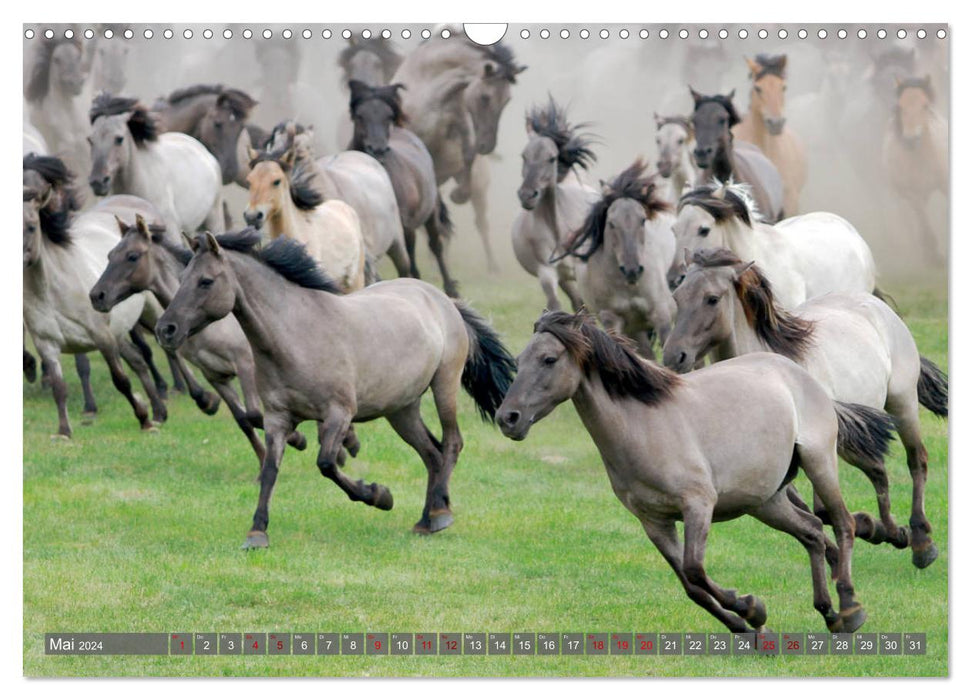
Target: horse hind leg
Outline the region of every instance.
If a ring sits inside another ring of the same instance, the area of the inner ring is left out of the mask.
[[[198,381],[183,359],[175,352],[166,352],[174,376],[181,375],[185,380],[186,388],[190,396],[202,412],[207,415],[215,415],[219,407],[220,397],[206,390]]]
[[[142,430],[152,430],[156,428],[149,418],[148,412],[145,406],[133,393],[131,383],[123,369],[117,348],[113,347],[100,349],[108,367],[115,388],[127,399],[133,410]]]
[[[77,354],[75,357],[75,364],[77,373],[81,382],[84,404],[82,419],[82,424],[89,423],[97,413],[98,409],[92,390],[90,380],[90,361],[86,354]]]
[[[405,255],[407,255],[409,270],[408,276],[417,279],[422,278],[417,266],[416,253],[416,233],[415,229],[404,228],[404,235]],[[399,275],[401,273],[399,268]]]
[[[473,166],[473,175],[471,185],[471,201],[474,217],[474,224],[479,235],[486,255],[488,272],[492,274],[498,274],[501,270],[495,257],[491,242],[491,234],[488,216],[487,187],[477,181],[475,174],[475,166]]]
[[[554,269],[547,265],[540,265],[537,270],[537,276],[542,290],[546,298],[546,309],[550,311],[558,311],[562,309],[561,304],[557,295],[556,288],[558,281],[556,273]]]
[[[454,519],[451,512],[447,487],[448,478],[454,463],[446,470],[444,446],[435,439],[421,418],[419,400],[407,407],[386,417],[396,433],[420,455],[428,473],[428,482],[426,490],[426,501],[420,519],[413,528],[413,532],[420,534],[431,534],[446,528],[453,523]]]
[[[674,523],[669,521],[659,522],[642,520],[642,525],[647,535],[674,571],[690,599],[710,613],[731,631],[740,633],[752,631],[743,619],[734,613],[726,610],[703,588],[688,581],[683,570],[681,544],[678,539],[677,530]]]
[[[167,409],[152,379],[143,355],[135,345],[122,340],[119,344],[119,350],[122,357],[138,377],[150,401],[154,422],[158,424],[164,423],[167,419]]]
[[[403,240],[395,240],[387,251],[387,255],[391,260],[399,277],[409,277],[418,276],[412,274],[412,268],[411,257]],[[412,250],[414,247],[414,233],[412,230]]]
[[[424,224],[428,237],[429,247],[438,265],[443,282],[443,289],[450,298],[459,298],[458,285],[449,272],[445,256],[445,240],[446,228],[439,218],[440,200],[435,210]]]
[[[362,502],[382,510],[391,510],[393,506],[393,496],[388,488],[377,483],[368,483],[363,480],[353,481],[342,472],[339,467],[342,452],[346,443],[355,453],[356,435],[349,439],[348,434],[351,428],[351,419],[349,414],[333,410],[327,419],[318,423],[318,434],[320,449],[317,459],[317,466],[323,476],[333,481],[344,491],[351,501]]]
[[[266,452],[265,447],[256,432],[234,388],[230,382],[213,381],[212,385],[224,402],[237,424],[248,440],[258,459],[261,471]]]
[[[129,331],[129,337],[132,343],[140,352],[146,367],[150,373],[158,395],[164,400],[168,398],[168,387],[165,381],[154,362],[153,354],[150,346],[144,338],[141,329],[137,326]],[[181,377],[176,368],[172,368],[173,378],[174,384],[173,389],[176,391],[184,391],[185,388],[181,381]]]

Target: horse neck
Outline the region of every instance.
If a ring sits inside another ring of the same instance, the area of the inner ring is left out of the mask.
[[[729,131],[729,141],[723,148],[719,148],[715,154],[710,169],[710,175],[722,182],[726,182],[733,177],[735,168],[732,137]]]
[[[720,361],[755,352],[768,351],[767,347],[758,337],[754,329],[750,326],[742,304],[737,294],[733,294],[733,329],[731,335],[714,349],[715,360]]]
[[[691,157],[690,153],[693,148],[693,140],[686,142],[685,147],[681,150],[681,154],[678,166],[672,174],[672,186],[674,189],[674,201],[677,202],[686,185],[694,187],[696,183],[698,170],[695,165]]]
[[[146,171],[146,158],[151,157],[153,145],[149,144],[145,149],[138,149],[130,140],[126,140],[126,157],[113,179],[112,194],[133,194],[141,196],[148,194],[151,190],[149,182],[151,178]]]
[[[303,241],[304,221],[300,211],[293,202],[288,193],[283,199],[281,207],[267,219],[269,236],[274,239],[284,235]]]
[[[539,204],[536,209],[536,213],[549,227],[553,234],[558,243],[561,239],[559,228],[559,218],[557,210],[557,203],[558,199],[557,192],[560,184],[554,183],[545,189],[540,198]]]
[[[754,243],[755,232],[754,227],[749,227],[737,218],[729,218],[718,224],[723,235],[724,247],[730,248],[741,260],[755,260],[761,258]]]
[[[757,100],[751,98],[749,110],[746,120],[752,143],[763,149],[768,141],[769,134],[766,128],[761,107]]]
[[[608,394],[598,375],[596,371],[583,378],[577,391],[571,398],[578,415],[597,447],[608,473],[612,473],[613,455],[619,453],[621,457],[626,450],[629,432],[627,428],[631,419],[630,400],[617,401]],[[651,440],[650,430],[644,430],[645,426],[639,424],[638,429],[639,436],[644,435]]]
[[[149,283],[149,289],[164,308],[169,306],[179,286],[179,276],[184,268],[174,255],[157,244],[153,244],[151,251],[154,273]]]

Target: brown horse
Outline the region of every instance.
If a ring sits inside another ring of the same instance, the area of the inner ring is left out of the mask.
[[[754,61],[746,58],[752,81],[749,111],[732,131],[738,140],[751,143],[758,147],[777,168],[782,179],[785,216],[795,216],[799,211],[799,198],[807,178],[807,164],[805,148],[801,140],[786,123],[784,111],[785,101],[787,56],[785,54],[773,56],[758,54]]]

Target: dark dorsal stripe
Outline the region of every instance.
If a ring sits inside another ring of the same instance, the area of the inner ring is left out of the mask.
[[[534,333],[547,332],[553,335],[564,345],[569,355],[588,377],[596,373],[608,394],[612,399],[631,398],[647,405],[656,405],[670,396],[673,390],[680,382],[680,377],[671,371],[639,357],[628,340],[607,333],[597,327],[593,318],[582,311],[575,315],[558,311],[545,313],[535,324]]]
[[[99,118],[132,112],[127,124],[136,146],[141,147],[147,143],[156,141],[159,133],[155,116],[142,104],[135,98],[115,97],[103,91],[94,100],[89,115],[92,124]]]
[[[670,211],[671,206],[657,194],[655,178],[643,176],[647,166],[642,160],[638,159],[614,179],[610,184],[605,186],[605,191],[601,198],[592,206],[583,224],[570,238],[565,246],[567,253],[585,261],[589,259],[603,244],[608,213],[612,204],[621,199],[630,199],[638,203],[643,209],[648,220],[652,219],[660,212]]]
[[[748,324],[762,341],[773,351],[797,362],[801,360],[813,342],[814,324],[790,313],[776,304],[770,284],[758,266],[752,264],[734,283],[736,292],[744,310]],[[699,249],[694,252],[692,262],[699,268],[736,267],[743,263],[731,250],[723,248],[711,249]]]
[[[305,245],[283,235],[264,246],[258,247],[262,239],[260,232],[256,228],[248,227],[239,231],[218,235],[216,239],[220,246],[228,250],[249,254],[288,280],[302,287],[342,295],[341,287],[327,275],[319,266],[316,260],[308,254]],[[205,246],[205,241],[200,241],[200,246]]]
[[[715,197],[714,193],[722,188],[709,185],[705,185],[690,191],[681,197],[676,211],[680,212],[684,206],[691,205],[702,208],[712,216],[716,222],[737,218],[747,226],[752,227],[752,221],[749,209],[745,201],[738,195],[725,186],[724,191],[724,197]]]
[[[527,126],[537,135],[548,138],[553,141],[557,149],[558,176],[562,179],[574,167],[588,169],[597,159],[591,147],[595,142],[595,136],[580,131],[590,125],[586,123],[571,125],[567,119],[566,110],[555,102],[551,94],[545,107],[534,107],[526,114]]]

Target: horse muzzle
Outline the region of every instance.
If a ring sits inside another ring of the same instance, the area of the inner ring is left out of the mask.
[[[170,351],[178,349],[186,339],[187,334],[180,325],[174,322],[166,320],[163,315],[159,320],[155,330],[156,338],[163,349]]]
[[[107,292],[101,289],[100,290],[97,285],[89,292],[89,298],[92,306],[97,312],[106,313],[110,311],[112,307]]]
[[[673,173],[674,168],[672,163],[665,161],[661,161],[659,160],[656,164],[657,169],[660,176],[665,179],[670,177]]]
[[[93,177],[89,179],[89,185],[96,196],[105,196],[109,194],[111,183],[111,175],[105,175],[100,177]]]
[[[643,274],[645,266],[641,265],[629,268],[623,265],[618,268],[628,284],[632,286],[638,282]]]
[[[244,220],[248,226],[260,229],[265,220],[264,212],[261,210],[251,210],[247,209],[243,215]]]
[[[695,362],[695,356],[678,347],[669,347],[665,346],[663,350],[663,365],[679,374],[684,374],[689,372],[693,369]]]
[[[497,422],[501,432],[506,437],[516,441],[521,441],[525,439],[528,433],[533,421],[525,419],[520,411],[509,409],[503,409],[501,406],[497,416]]]
[[[540,197],[540,192],[538,189],[528,188],[524,186],[518,190],[518,195],[522,208],[526,210],[532,210],[536,207]]]
[[[766,128],[770,135],[777,136],[782,134],[787,120],[782,116],[781,118],[768,118],[764,119]]]

